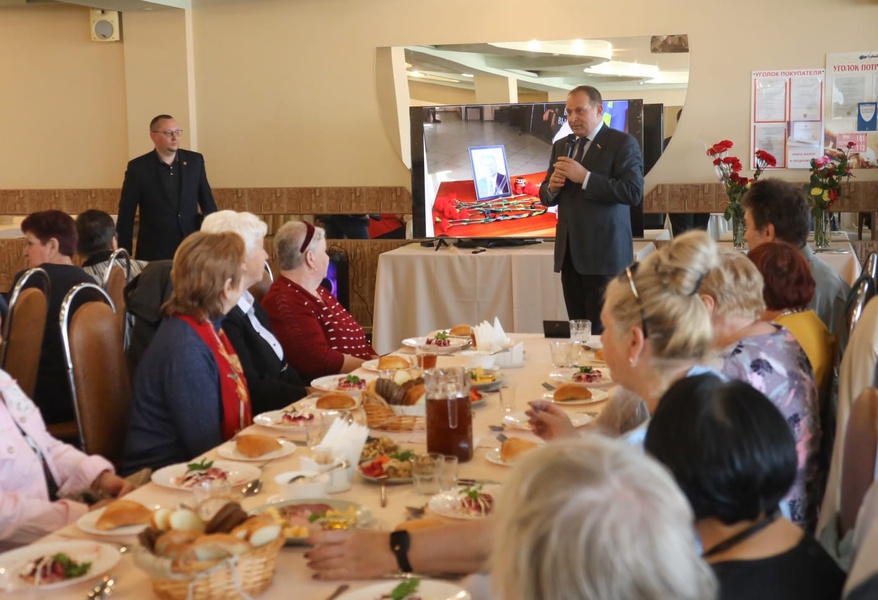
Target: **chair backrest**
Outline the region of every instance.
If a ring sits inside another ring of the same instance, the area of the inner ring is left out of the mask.
[[[878,283],[878,253],[873,252],[869,254],[867,258],[862,272],[870,277]]]
[[[118,466],[123,458],[130,411],[131,389],[123,346],[122,334],[110,296],[95,284],[86,283],[75,286],[65,297],[60,312],[62,340],[69,382],[84,452],[91,454],[100,454]],[[80,295],[97,296],[98,301],[87,301],[72,312],[72,307],[81,302]]]
[[[116,310],[117,319],[122,330],[124,341],[127,336],[127,326],[125,300],[124,293],[125,287],[130,279],[131,271],[131,260],[126,248],[118,248],[110,257],[107,268],[104,274],[101,286],[108,294]]]
[[[870,387],[862,391],[852,406],[845,435],[841,482],[841,491],[839,515],[839,531],[840,537],[854,527],[859,509],[866,492],[876,477],[876,452],[878,452],[878,389]]]
[[[0,347],[0,366],[10,374],[29,397],[33,397],[39,366],[43,338],[47,316],[47,298],[50,292],[51,286],[47,273],[42,268],[34,268],[25,272],[11,292],[7,317],[3,324],[2,343]],[[38,283],[41,287],[24,287]]]
[[[263,276],[261,281],[251,286],[248,291],[254,296],[256,302],[261,302],[274,280],[274,277],[271,268],[266,260],[264,267]]]
[[[846,304],[846,321],[841,342],[839,349],[839,360],[843,354],[850,336],[860,317],[866,304],[876,293],[876,281],[864,273],[856,281],[849,292]]]

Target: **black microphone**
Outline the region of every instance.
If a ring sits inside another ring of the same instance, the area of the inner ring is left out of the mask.
[[[566,157],[572,158],[574,154],[574,150],[576,142],[576,138],[575,134],[570,134],[567,138],[566,148],[565,153]]]

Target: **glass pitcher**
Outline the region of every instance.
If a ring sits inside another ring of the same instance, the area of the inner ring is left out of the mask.
[[[427,451],[457,457],[462,462],[469,461],[473,454],[472,414],[470,395],[470,377],[466,368],[460,367],[442,369],[438,368],[427,370],[424,375],[426,391]]]

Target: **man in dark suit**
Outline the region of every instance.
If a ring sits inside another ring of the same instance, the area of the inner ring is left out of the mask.
[[[206,175],[204,159],[201,154],[179,148],[182,132],[174,118],[169,115],[159,115],[150,122],[150,136],[155,146],[155,150],[129,161],[122,189],[118,212],[117,229],[119,246],[132,252],[135,213],[140,209],[140,219],[137,248],[133,254],[137,259],[149,261],[173,258],[175,251],[184,238],[199,229],[202,217],[217,210]]]
[[[600,314],[604,290],[608,282],[633,261],[633,244],[629,209],[643,201],[643,157],[637,140],[626,133],[611,129],[603,121],[603,107],[600,92],[591,86],[580,86],[571,90],[566,103],[567,120],[573,134],[554,143],[549,169],[540,189],[540,201],[547,206],[558,206],[554,271],[560,272],[569,319],[591,319],[594,334],[603,331]]]

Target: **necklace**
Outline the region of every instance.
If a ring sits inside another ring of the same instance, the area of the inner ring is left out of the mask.
[[[775,317],[775,319],[780,318],[785,316],[799,313],[804,312],[805,308],[800,308],[796,309],[788,309],[782,312]]]
[[[702,553],[702,558],[706,558],[726,551],[753,536],[767,527],[777,520],[780,515],[780,511],[776,508],[764,518],[751,525],[745,529],[710,548]]]

